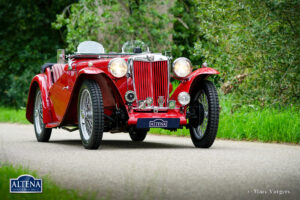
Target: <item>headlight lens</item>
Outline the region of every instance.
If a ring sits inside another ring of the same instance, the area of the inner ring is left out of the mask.
[[[187,105],[190,101],[190,97],[189,93],[185,92],[181,92],[180,94],[179,92],[178,98],[178,102],[183,106]]]
[[[190,60],[186,58],[182,57],[178,58],[173,62],[173,70],[177,77],[183,78],[189,75],[192,71],[192,65]]]
[[[127,64],[125,60],[121,58],[116,58],[112,59],[109,63],[108,68],[111,74],[115,77],[120,78],[126,75],[128,68]]]

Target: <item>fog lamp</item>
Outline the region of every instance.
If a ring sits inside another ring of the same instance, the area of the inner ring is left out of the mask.
[[[135,92],[130,90],[126,92],[125,96],[125,100],[129,103],[131,103],[135,101],[136,97]]]
[[[190,101],[190,97],[189,93],[185,92],[181,92],[180,94],[179,92],[178,98],[178,102],[183,106],[187,105]]]

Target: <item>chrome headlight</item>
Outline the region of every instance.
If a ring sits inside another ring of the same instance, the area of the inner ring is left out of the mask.
[[[121,58],[115,58],[113,59],[109,62],[108,69],[110,72],[114,77],[120,78],[126,75],[128,68],[127,64],[125,60]]]
[[[186,58],[182,57],[178,58],[173,62],[173,71],[176,75],[177,77],[182,78],[183,78],[189,75],[192,71],[192,65],[190,60]]]

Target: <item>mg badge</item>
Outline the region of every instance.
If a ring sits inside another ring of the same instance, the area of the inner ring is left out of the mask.
[[[158,100],[159,107],[163,107],[164,101],[165,103],[164,96],[160,96],[159,95]]]

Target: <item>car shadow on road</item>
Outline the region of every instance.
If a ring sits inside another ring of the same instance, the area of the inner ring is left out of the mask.
[[[173,149],[186,148],[184,149],[194,148],[193,146],[174,144],[170,144],[155,142],[146,142],[148,141],[140,142],[135,142],[123,140],[103,140],[101,144],[100,149],[138,149]],[[51,141],[50,139],[49,143],[59,144],[63,145],[82,146],[81,140],[55,140]]]

